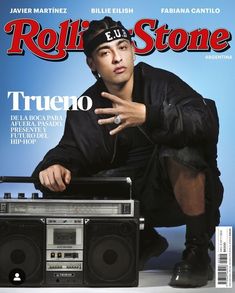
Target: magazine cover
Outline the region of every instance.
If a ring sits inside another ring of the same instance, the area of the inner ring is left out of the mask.
[[[1,0],[0,7],[0,148],[1,153],[0,176],[0,200],[42,199],[47,191],[49,201],[55,193],[63,196],[69,188],[72,176],[89,178],[93,176],[131,178],[134,197],[140,201],[140,213],[145,219],[145,230],[140,231],[140,240],[135,247],[141,267],[138,278],[137,267],[130,274],[127,259],[136,263],[136,259],[120,248],[120,255],[114,254],[111,241],[110,248],[103,258],[103,282],[98,282],[100,271],[87,281],[89,287],[119,287],[138,286],[126,291],[152,292],[161,288],[162,292],[174,291],[183,287],[199,287],[201,292],[228,290],[233,290],[233,250],[234,204],[235,144],[233,127],[235,123],[234,21],[234,4],[232,0],[178,1],[86,0],[37,0]],[[32,268],[30,263],[25,265],[22,250],[32,249],[31,257],[35,257],[32,246],[19,239],[8,240],[9,234],[0,236],[0,287],[22,286]],[[47,242],[40,245],[48,247],[51,235],[62,245],[74,237],[72,230],[63,230],[60,234],[47,228]],[[60,287],[60,278],[69,279],[67,269],[71,264],[63,252],[64,276],[57,267],[49,277],[59,280],[47,287]],[[26,287],[38,287],[45,286],[43,267],[41,275],[36,272]],[[55,251],[57,260],[54,265],[60,266],[60,244],[48,248],[47,261]],[[78,246],[74,245],[68,257],[74,257],[77,261],[72,263],[74,271],[83,269],[77,266],[79,262]],[[111,266],[117,260],[124,276],[109,274]],[[26,207],[13,205],[12,212],[13,217]],[[4,231],[6,218],[1,217],[0,231]],[[4,179],[18,176],[18,183]],[[38,222],[38,241],[43,233]],[[1,202],[1,214],[6,213],[5,204]],[[102,245],[94,253],[100,254],[104,249]],[[8,276],[3,275],[10,265]],[[29,181],[25,183],[22,177],[27,177]],[[7,252],[12,263],[7,262]],[[1,293],[11,290],[1,288]],[[35,183],[29,178],[36,178]]]

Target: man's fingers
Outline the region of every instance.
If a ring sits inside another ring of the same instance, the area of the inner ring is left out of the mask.
[[[42,170],[39,174],[39,180],[42,185],[45,185],[45,180],[44,179],[43,172]]]
[[[69,184],[71,180],[71,172],[67,169],[66,168],[65,173],[64,179],[66,184]]]
[[[95,110],[95,114],[109,114],[114,115],[118,114],[117,108],[98,108],[96,109]]]
[[[107,92],[103,92],[101,93],[102,97],[103,97],[108,99],[115,103],[123,103],[123,100],[120,98]]]
[[[44,170],[45,171],[41,171],[40,174],[40,181],[42,185],[46,187],[52,191],[55,191],[50,179],[49,178],[49,174]]]
[[[66,184],[69,184],[71,179],[71,172],[67,169],[62,166],[58,165],[53,165],[44,170],[39,173],[39,179],[42,185],[46,187],[52,191],[58,192],[59,191],[64,191],[66,188]]]
[[[126,128],[126,126],[124,123],[120,125],[114,129],[109,132],[111,134],[109,135],[114,135]]]
[[[114,123],[115,117],[115,116],[110,118],[104,119],[99,119],[98,122],[99,125],[112,124]]]
[[[51,181],[52,185],[56,191],[62,191],[66,189],[66,184],[65,186],[64,179],[65,175],[63,171],[63,168],[62,170],[59,168],[55,168],[53,171],[52,175],[51,176]]]
[[[47,187],[51,190],[56,192],[61,191],[63,191],[65,188],[65,186],[62,180],[60,180],[59,175],[54,173],[54,172],[50,170],[51,171],[45,174],[45,179],[46,187]]]

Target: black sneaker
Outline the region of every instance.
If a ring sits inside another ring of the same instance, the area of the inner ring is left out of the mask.
[[[186,248],[183,253],[182,261],[176,264],[174,268],[172,277],[170,281],[169,285],[173,287],[201,287],[207,285],[208,280],[213,280],[213,270],[210,264],[210,258],[208,254],[208,243],[203,243],[197,239],[193,239],[186,243]]]
[[[145,264],[150,258],[159,256],[167,249],[168,245],[168,244],[167,240],[154,230],[154,228],[149,228],[151,229],[146,229],[142,231],[140,231],[140,243],[139,264],[139,270],[143,270]]]

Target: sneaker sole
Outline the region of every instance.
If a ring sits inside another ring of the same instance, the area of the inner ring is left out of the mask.
[[[170,283],[168,284],[172,287],[176,287],[189,288],[201,287],[207,285],[207,282],[213,280],[214,273],[212,268],[209,264],[208,268],[207,273],[203,275],[194,275],[190,272],[188,270],[186,271],[175,272],[171,279]]]

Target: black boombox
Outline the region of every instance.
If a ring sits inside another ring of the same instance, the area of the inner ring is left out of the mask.
[[[78,199],[38,198],[34,195],[32,199],[25,199],[21,193],[19,198],[12,198],[8,192],[0,201],[0,287],[93,287],[138,286],[138,254],[139,231],[142,223],[139,217],[139,202],[129,198],[114,199],[106,193],[104,198],[97,199],[96,193],[93,199]],[[112,183],[126,185],[130,188],[131,182],[129,178],[92,179],[88,178],[85,183],[91,180],[91,186],[96,182],[100,186]],[[25,177],[0,177],[0,182],[12,182],[17,178],[16,182],[25,182]]]

